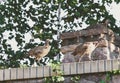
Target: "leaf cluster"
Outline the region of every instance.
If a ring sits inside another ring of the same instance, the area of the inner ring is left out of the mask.
[[[0,60],[2,62],[8,67],[18,67],[19,61],[18,63],[18,59],[23,59],[26,54],[27,51],[31,48],[41,44],[42,43],[36,43],[35,40],[37,38],[44,41],[44,40],[48,38],[52,39],[53,35],[56,35],[59,29],[61,33],[62,32],[70,31],[74,31],[74,28],[80,29],[81,28],[83,23],[85,23],[88,25],[100,22],[104,19],[109,19],[111,22],[109,26],[113,31],[119,34],[120,34],[120,29],[116,24],[116,20],[107,10],[105,6],[106,4],[109,5],[113,2],[114,1],[111,0],[103,0],[96,2],[93,1],[95,0],[71,0],[73,1],[67,0],[8,0],[3,4],[0,3],[0,19],[1,17],[0,24],[0,51],[1,57],[5,55],[7,55],[7,59],[5,61],[2,57]],[[58,53],[59,52],[58,45],[56,41],[54,41],[54,42],[52,45],[52,49],[50,53],[51,56],[49,57],[52,57]],[[14,39],[17,43],[18,51],[14,51],[12,48],[12,45],[8,43],[9,41]],[[32,38],[28,41],[30,42],[26,42],[25,37],[26,33],[30,33]],[[61,21],[59,23],[58,14],[59,3],[61,3],[61,11],[60,17]],[[118,0],[113,0],[115,1],[114,2],[119,3],[120,1]],[[15,61],[17,65],[14,65]],[[8,34],[6,37],[5,34]]]

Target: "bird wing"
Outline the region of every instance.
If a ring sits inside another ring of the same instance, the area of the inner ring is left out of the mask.
[[[79,54],[83,54],[83,53],[87,48],[88,47],[85,43],[83,44],[82,44],[76,47],[73,53],[71,54],[75,55]]]
[[[50,50],[51,46],[50,47],[48,40],[44,46],[38,46],[34,48],[29,51],[30,56],[35,56],[37,60],[39,60],[46,55],[47,55]]]
[[[43,46],[38,46],[34,48],[34,52],[35,54],[38,53],[42,53],[44,51],[42,50],[46,48]]]
[[[45,46],[43,47],[38,47],[38,49],[34,52],[36,53],[35,56],[37,60],[39,60],[48,54],[50,50],[51,46]]]

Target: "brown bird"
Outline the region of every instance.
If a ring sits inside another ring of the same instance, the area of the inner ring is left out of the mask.
[[[34,56],[36,60],[40,60],[49,53],[49,52],[51,48],[50,44],[49,46],[50,40],[48,39],[46,39],[45,44],[44,46],[38,46],[32,49],[28,52],[28,56]]]
[[[81,44],[75,48],[74,52],[72,53],[74,56],[79,55],[80,57],[79,61],[81,61],[81,57],[82,59],[85,55],[90,61],[91,53],[94,51],[92,50],[96,50],[94,49],[98,46],[98,42],[86,42],[82,44]]]

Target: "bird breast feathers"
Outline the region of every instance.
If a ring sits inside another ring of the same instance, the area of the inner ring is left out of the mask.
[[[39,46],[35,51],[35,53],[40,53],[47,54],[50,50],[51,46]]]

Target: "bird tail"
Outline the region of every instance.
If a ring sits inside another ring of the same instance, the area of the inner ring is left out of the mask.
[[[76,52],[75,51],[71,53],[74,57],[76,54]]]
[[[30,53],[26,52],[24,58],[29,58],[29,54]]]

